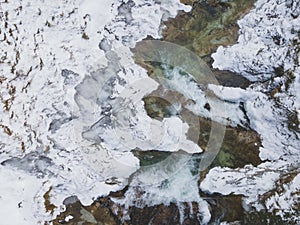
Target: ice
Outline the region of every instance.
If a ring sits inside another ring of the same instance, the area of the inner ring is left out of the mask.
[[[36,177],[26,173],[2,166],[0,166],[0,174],[1,180],[0,193],[0,200],[4,207],[1,207],[0,214],[1,218],[3,218],[2,225],[22,224],[27,225],[36,224],[40,224],[41,215],[46,214],[43,204],[42,197],[40,192],[43,190],[46,192],[48,190],[44,187],[49,185],[42,183],[46,183],[46,180],[41,179],[37,179]]]
[[[293,17],[291,12],[299,7],[299,3],[296,1],[292,3],[292,7],[289,8],[284,2],[280,3],[270,0],[260,0],[255,3],[256,9],[254,9],[242,19],[238,23],[240,30],[240,35],[238,40],[238,44],[228,48],[220,47],[215,54],[211,55],[215,60],[213,66],[220,69],[232,70],[243,75],[252,81],[261,80],[265,80],[275,75],[275,69],[283,65],[289,51],[289,43],[297,37],[297,32],[292,32],[292,30],[299,30],[299,17],[295,18]]]
[[[240,35],[237,44],[227,47],[220,47],[212,56],[214,60],[213,67],[230,70],[241,74],[253,82],[251,86],[245,90],[238,88],[223,87],[216,85],[210,85],[210,89],[221,99],[235,103],[243,102],[249,122],[251,128],[258,132],[262,140],[262,147],[260,147],[260,158],[266,161],[257,167],[247,166],[241,169],[213,168],[199,187],[209,192],[230,193],[239,193],[245,195],[246,208],[253,205],[257,210],[266,209],[271,212],[276,208],[276,212],[288,221],[289,213],[294,213],[292,198],[282,198],[276,192],[281,190],[276,185],[280,176],[286,173],[294,173],[293,168],[299,168],[299,153],[300,145],[298,128],[292,128],[288,124],[292,120],[289,115],[294,112],[299,112],[299,79],[300,75],[297,61],[299,56],[295,49],[297,48],[300,17],[295,16],[299,11],[299,1],[292,1],[258,0],[255,4],[255,9],[251,10],[245,17],[238,21],[240,28]],[[257,201],[257,197],[271,190],[276,190],[266,202]],[[292,183],[284,184],[287,190],[294,190]],[[276,88],[282,89],[273,96],[269,93]],[[293,127],[299,122],[299,113],[295,119]]]
[[[16,157],[13,157],[9,159],[2,162],[1,161],[1,165],[8,167],[12,167],[25,171],[29,173],[34,174],[38,177],[43,177],[47,175],[52,175],[50,171],[46,168],[53,166],[55,166],[54,165],[51,159],[46,156],[45,156],[40,152],[31,152],[20,159]]]
[[[255,202],[260,195],[270,190],[275,186],[274,182],[279,178],[279,174],[273,171],[265,172],[264,168],[256,168],[252,166],[246,166],[245,168],[237,170],[238,169],[233,169],[216,167],[209,171],[208,177],[211,177],[211,179],[206,179],[201,183],[200,188],[204,191],[209,193],[213,193],[217,192],[225,195],[234,194],[241,194],[248,197],[245,202]]]
[[[125,84],[147,76],[145,71],[136,66],[126,71],[122,71],[128,61],[125,56],[129,55],[130,51],[127,44],[133,46],[135,42],[149,35],[158,37],[161,26],[161,21],[177,14],[180,9],[189,10],[190,8],[177,1],[156,2],[152,1],[145,5],[140,1],[135,1],[131,14],[120,7],[123,3],[116,0],[93,1],[73,0],[63,2],[56,0],[50,2],[25,0],[4,2],[1,3],[1,43],[1,72],[6,78],[1,77],[1,102],[7,100],[8,105],[1,104],[1,127],[5,132],[0,132],[0,145],[1,149],[0,160],[2,164],[0,170],[2,182],[0,204],[6,208],[1,208],[1,216],[9,224],[36,224],[51,220],[63,209],[63,200],[70,196],[77,196],[83,204],[91,204],[95,198],[123,188],[128,183],[127,178],[139,168],[139,161],[127,148],[125,152],[116,151],[82,137],[82,133],[98,120],[101,112],[110,109],[107,105],[100,108],[97,104],[107,97],[115,98],[122,92]],[[175,138],[183,148],[192,149],[189,142],[184,139],[186,127],[182,122],[172,119],[159,126],[165,126],[172,133],[172,125],[180,123],[184,128]],[[57,207],[52,214],[45,211],[43,195],[51,188],[49,201]],[[119,50],[123,47],[124,56],[120,62],[122,66],[115,64],[109,65],[108,61],[113,62],[118,55],[110,54],[112,49]],[[100,90],[95,79],[105,82],[112,82],[113,90]],[[141,103],[135,102],[142,122],[146,114]],[[107,180],[114,177],[118,182],[114,184],[106,184]],[[127,76],[130,70],[136,70],[138,75]],[[127,24],[119,20],[123,15],[128,19]],[[107,77],[97,76],[103,72],[107,68]],[[102,98],[97,99],[99,91],[103,91]],[[106,79],[112,76],[125,79]],[[84,84],[85,90],[80,90],[80,84]],[[106,30],[111,30],[115,34],[109,34]],[[138,17],[143,11],[143,18]],[[76,97],[79,91],[81,98]],[[129,65],[135,65],[130,60]]]
[[[203,151],[185,137],[189,126],[175,115],[162,121],[156,121],[147,116],[141,98],[155,90],[159,84],[149,78],[145,70],[134,64],[129,47],[134,47],[136,43],[149,35],[155,38],[160,38],[163,20],[176,15],[179,9],[187,11],[191,8],[182,4],[177,0],[158,1],[154,0],[145,1],[135,0],[122,2],[115,0],[92,1],[72,0],[63,3],[57,0],[49,2],[24,0],[1,3],[1,15],[8,23],[1,27],[1,73],[6,76],[1,78],[1,121],[0,146],[1,206],[0,215],[8,224],[36,224],[51,220],[64,208],[63,203],[67,197],[75,196],[84,204],[91,204],[95,198],[123,188],[127,183],[132,184],[121,204],[139,206],[175,203],[179,205],[186,201],[198,202],[203,224],[210,220],[209,206],[198,194],[197,178],[192,174],[188,162],[191,156],[185,154],[175,157],[178,150],[182,149],[191,154]],[[291,43],[299,41],[297,35],[299,29],[299,1],[258,0],[255,9],[239,21],[240,33],[238,44],[228,47],[220,47],[213,56],[215,68],[233,70],[256,82],[246,90],[221,87],[216,84],[209,87],[217,97],[212,99],[206,98],[196,84],[175,73],[171,86],[196,102],[188,108],[199,115],[209,118],[210,114],[203,107],[208,101],[216,112],[216,120],[226,125],[251,127],[261,135],[263,145],[260,149],[260,158],[267,161],[258,167],[248,166],[239,170],[216,168],[210,171],[200,186],[203,190],[227,194],[232,192],[243,194],[248,205],[263,208],[256,202],[258,194],[263,194],[273,188],[281,173],[288,170],[290,166],[299,167],[299,132],[290,130],[287,124],[287,114],[296,111],[300,116],[300,74],[299,66],[294,63],[299,56]],[[171,163],[145,168],[140,168],[138,159],[129,151],[136,147],[145,150],[155,149],[172,151]],[[289,195],[298,191],[299,175],[285,186],[284,194],[270,196],[266,204],[268,210],[277,210],[284,215],[296,200]],[[285,74],[290,70],[294,75],[289,88],[283,84],[281,89],[287,92],[274,95],[279,99],[271,99],[268,95],[268,82],[272,77],[272,84],[280,85],[289,79],[279,74],[282,67]],[[50,201],[57,207],[52,214],[44,209],[43,195],[49,190]],[[131,201],[139,184],[145,189],[145,194],[136,202]],[[223,112],[218,103],[224,103],[227,109]],[[264,85],[257,81],[268,81]],[[118,113],[125,108],[125,114]],[[157,177],[165,178],[158,182]],[[274,205],[278,203],[281,209]]]

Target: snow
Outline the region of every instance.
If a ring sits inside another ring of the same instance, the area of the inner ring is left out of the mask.
[[[161,161],[152,165],[146,166],[143,167],[134,174],[129,188],[126,192],[124,198],[120,199],[115,199],[113,200],[123,205],[127,208],[133,205],[141,208],[147,206],[148,207],[161,204],[168,205],[171,203],[176,203],[181,211],[183,211],[185,207],[182,203],[187,202],[197,202],[199,207],[199,212],[201,223],[205,224],[208,223],[211,217],[209,209],[209,204],[199,196],[197,183],[198,179],[197,175],[192,175],[189,161],[191,160],[191,156],[186,154],[179,153],[177,154],[173,154]],[[183,213],[180,218],[183,219]]]
[[[1,115],[0,124],[4,132],[0,132],[0,160],[3,164],[0,169],[2,183],[0,199],[2,218],[7,218],[7,224],[39,224],[52,219],[64,208],[62,204],[66,197],[76,195],[83,204],[91,204],[95,198],[123,188],[128,183],[127,178],[139,168],[139,162],[127,148],[123,153],[85,138],[81,135],[99,116],[99,109],[95,103],[97,99],[87,100],[82,105],[75,97],[80,83],[107,67],[112,56],[98,48],[102,39],[107,39],[106,50],[111,47],[115,50],[124,49],[119,53],[124,53],[120,62],[123,66],[112,65],[112,67],[129,69],[119,76],[128,83],[147,76],[146,72],[134,65],[132,59],[126,59],[130,54],[129,47],[148,35],[159,36],[161,28],[161,21],[176,15],[178,10],[187,10],[191,8],[176,1],[161,2],[149,0],[147,5],[140,1],[133,1],[135,6],[132,12],[132,21],[124,24],[122,12],[119,8],[123,3],[115,0],[96,1],[70,0],[45,2],[41,0],[33,2],[25,0],[4,2],[1,3],[1,66]],[[183,126],[183,130],[176,133],[176,145],[191,150],[195,145],[185,139],[186,125],[177,119],[172,118],[157,127],[174,133],[173,125]],[[50,201],[57,207],[52,214],[45,211],[43,195],[51,186]],[[97,86],[91,86],[80,94],[97,98],[98,90],[95,96],[93,92]],[[112,87],[113,94],[118,96],[125,87],[121,84]],[[140,99],[146,93],[142,93],[134,102],[141,110],[142,106]],[[114,176],[119,182],[113,185],[104,182]],[[145,116],[145,111],[138,113],[142,122]],[[136,69],[135,75],[128,74]],[[22,208],[17,207],[21,201]],[[123,71],[117,69],[119,74]],[[112,69],[112,74],[117,71]],[[194,151],[202,151],[198,148]],[[142,13],[143,17],[138,16]]]
[[[188,74],[184,77],[180,72],[180,68],[176,67],[173,70],[169,69],[165,70],[169,79],[164,79],[165,85],[168,89],[174,90],[184,95],[186,99],[190,99],[193,100],[194,104],[187,104],[185,107],[196,115],[204,117],[220,123],[224,125],[228,125],[235,126],[239,125],[244,126],[246,123],[246,119],[244,114],[239,105],[233,102],[224,101],[218,96],[220,99],[210,96],[198,85],[202,83],[201,79],[197,79],[195,75]],[[207,110],[205,107],[206,103],[210,105],[210,110]],[[208,77],[211,76],[215,76],[211,73],[204,75]],[[202,71],[209,70],[208,68],[203,68]],[[212,83],[207,86],[213,85]]]
[[[289,214],[293,212],[294,197],[288,197],[295,189],[293,182],[297,184],[298,175],[291,184],[285,184],[285,190],[283,194],[278,194],[279,190],[276,184],[281,175],[291,172],[294,167],[299,174],[299,157],[300,151],[299,132],[290,129],[288,125],[289,119],[288,115],[292,112],[299,112],[299,80],[300,76],[299,66],[296,62],[299,57],[297,50],[298,37],[300,17],[295,15],[299,15],[299,1],[258,0],[255,5],[255,9],[251,10],[245,17],[238,21],[240,28],[240,35],[237,44],[227,47],[219,47],[212,56],[214,60],[213,66],[216,68],[230,70],[241,74],[253,82],[246,90],[215,85],[208,86],[220,99],[236,103],[243,102],[251,128],[258,132],[262,140],[262,145],[260,149],[260,158],[266,161],[257,167],[248,165],[241,169],[215,168],[211,169],[199,188],[208,192],[216,192],[224,194],[235,193],[244,194],[245,207],[254,206],[257,210],[266,209],[279,215],[288,220]],[[261,202],[258,196],[272,190],[276,190],[266,202]],[[281,87],[282,92],[276,93],[272,99],[269,94],[274,87]],[[278,67],[283,67],[283,74],[275,74]],[[287,73],[292,73],[294,77],[290,82],[287,78]],[[285,84],[291,82],[290,88]]]
[[[287,214],[296,212],[296,208],[295,208],[299,201],[300,179],[300,174],[298,174],[290,183],[284,184],[283,185],[283,189],[284,189],[282,193],[276,193],[269,198],[267,199],[266,204],[267,208],[271,211],[276,210],[280,212],[283,217],[285,213]],[[299,217],[298,219],[296,218],[299,223]]]
[[[48,185],[45,180],[39,179],[31,175],[24,174],[24,173],[16,170],[8,169],[2,166],[0,168],[1,183],[0,192],[0,199],[2,206],[0,211],[0,215],[3,220],[1,223],[4,225],[21,224],[42,224],[42,221],[39,221],[36,216],[37,215],[45,213],[45,210],[43,210],[43,203],[41,200],[42,196],[39,195],[41,191],[47,191],[47,187]]]
[[[67,217],[66,215],[65,221],[68,222],[74,218],[72,215],[68,215]]]
[[[299,30],[299,17],[295,18],[292,16],[292,12],[299,10],[299,4],[297,1],[293,2],[291,7],[287,6],[291,3],[283,1],[263,0],[258,0],[255,4],[255,9],[254,9],[242,19],[237,22],[240,28],[240,34],[238,40],[238,44],[228,48],[220,47],[215,54],[212,55],[215,61],[212,65],[216,68],[234,71],[243,75],[252,81],[263,80],[269,79],[270,77],[274,76],[275,69],[282,65],[287,57],[289,49],[289,45],[297,36],[297,32],[290,32],[293,30]]]
[[[240,194],[246,196],[246,202],[248,203],[255,202],[260,195],[274,188],[275,186],[275,181],[279,179],[279,174],[273,171],[266,172],[264,168],[256,168],[252,166],[247,166],[241,169],[233,169],[216,167],[210,170],[207,176],[211,179],[206,178],[200,185],[200,188],[204,191],[211,193],[219,192],[225,195],[234,194]]]
[[[83,204],[91,204],[96,197],[121,189],[128,184],[128,178],[132,176],[131,186],[121,204],[141,206],[175,202],[179,204],[186,201],[198,202],[203,224],[210,220],[209,205],[199,196],[197,180],[188,167],[190,158],[188,154],[176,155],[181,148],[190,154],[203,151],[185,137],[189,126],[176,116],[156,121],[147,116],[141,99],[157,88],[158,83],[148,77],[145,70],[134,64],[129,47],[134,47],[136,42],[150,35],[155,38],[160,38],[163,20],[176,16],[179,9],[187,11],[191,9],[177,1],[136,0],[120,2],[116,0],[91,1],[75,0],[54,0],[50,2],[24,0],[1,3],[1,40],[0,96],[1,102],[0,163],[0,175],[2,183],[0,189],[1,216],[8,224],[41,224],[52,219],[64,209],[63,202],[65,198],[76,195]],[[188,99],[193,99],[196,103],[186,107],[196,114],[219,121],[224,125],[251,127],[260,134],[262,141],[260,152],[261,159],[266,161],[257,167],[249,165],[241,169],[215,168],[209,171],[200,188],[208,192],[243,194],[245,203],[258,209],[264,208],[257,200],[258,196],[274,189],[281,173],[288,171],[290,167],[299,168],[299,133],[289,130],[287,112],[297,111],[300,119],[300,69],[294,60],[300,56],[291,43],[298,41],[299,24],[299,1],[258,0],[253,10],[238,22],[241,29],[237,45],[221,47],[213,55],[215,68],[232,70],[255,82],[248,89],[222,87],[215,83],[207,87],[217,96],[210,99],[192,82],[187,82],[188,78],[178,76],[178,71],[173,71],[174,78],[169,81],[172,88],[181,93]],[[264,203],[268,210],[275,210],[282,215],[290,211],[297,198],[294,193],[299,192],[299,174],[284,189],[283,193],[272,196]],[[139,160],[129,151],[135,147],[145,150],[155,149],[174,152],[167,159],[169,163],[159,163],[149,167],[139,167]],[[285,77],[275,77],[275,70],[283,65],[284,72],[292,71],[295,77],[289,88],[284,87]],[[43,195],[50,190],[50,202],[57,207],[52,215],[45,210]],[[273,100],[268,94],[271,77],[273,85],[282,85],[284,93],[278,93]],[[145,191],[139,202],[132,202],[137,186],[143,187]],[[203,106],[207,103],[211,104],[212,115]],[[105,182],[113,179],[119,181],[114,184]],[[240,109],[241,102],[244,106],[245,112]],[[72,220],[71,215],[64,220]]]

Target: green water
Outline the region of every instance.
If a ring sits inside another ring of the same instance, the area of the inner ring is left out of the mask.
[[[224,46],[234,44],[238,36],[238,28],[236,21],[253,7],[254,0],[234,0],[226,2],[217,1],[182,0],[193,6],[192,12],[186,13],[180,12],[178,16],[174,19],[170,19],[165,23],[167,27],[163,32],[163,40],[171,42],[185,47],[192,51],[198,56],[205,60],[208,64],[212,62],[210,54],[216,50],[218,46],[223,45]],[[217,166],[235,168],[241,168],[248,164],[257,165],[261,163],[258,155],[261,142],[258,134],[251,130],[239,127],[235,128],[231,127],[226,127],[225,135],[219,152],[215,159],[207,170],[199,172],[199,164],[202,159],[202,154],[197,154],[191,155],[189,162],[191,170],[193,174],[199,176],[199,184],[209,169]],[[222,221],[239,221],[243,224],[254,224],[258,225],[263,224],[284,224],[281,218],[270,213],[264,212],[247,212],[243,209],[242,202],[242,196],[234,195],[224,196],[220,195],[203,193],[199,190],[200,196],[207,199],[211,207],[212,220],[210,224],[218,224]],[[67,215],[75,215],[74,223],[68,224],[91,224],[82,214],[92,214],[99,224],[120,224],[120,217],[122,217],[122,212],[116,214],[114,210],[114,204],[109,198],[110,196],[123,198],[126,189],[116,193],[112,193],[107,197],[100,198],[90,206],[83,206],[80,201],[68,206],[65,212],[58,216],[53,224],[60,224],[58,219],[63,219]],[[177,208],[173,203],[169,206],[162,205],[154,207],[146,207],[142,209],[131,207],[132,217],[137,221],[152,221],[152,224],[161,224],[163,220],[168,224],[177,224],[174,219],[178,212]],[[143,99],[145,104],[145,108],[149,116],[160,121],[177,113],[176,108],[171,102],[159,97],[147,96]],[[154,149],[147,151],[141,151],[138,149],[131,150],[139,160],[142,167],[154,165],[167,159],[171,153],[158,151]],[[221,85],[240,87],[246,87],[249,83],[240,76],[229,72],[213,71]],[[205,150],[208,143],[211,130],[211,121],[205,118],[198,117],[201,128],[193,139],[198,140],[197,144]],[[159,64],[143,63],[141,65],[147,69],[150,76],[154,78],[154,74],[160,74],[164,76],[164,72]],[[191,222],[186,224],[198,224],[196,220],[190,220]],[[186,68],[198,68],[194,66],[186,65]],[[183,97],[177,93],[178,99]],[[125,224],[134,224],[127,221]],[[185,116],[179,114],[180,118]],[[191,132],[194,136],[196,132]]]

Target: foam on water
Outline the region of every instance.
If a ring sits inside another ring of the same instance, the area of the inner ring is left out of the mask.
[[[239,104],[232,101],[225,101],[221,97],[217,98],[207,95],[202,89],[192,75],[188,74],[183,75],[181,68],[176,67],[173,69],[169,68],[165,68],[164,72],[165,72],[168,79],[165,80],[166,84],[165,85],[170,89],[176,90],[177,92],[181,93],[188,99],[193,100],[194,104],[189,104],[184,106],[196,115],[211,119],[214,121],[227,125],[235,126],[239,125],[243,126],[247,124],[246,117]],[[210,108],[209,110],[204,106],[209,104]]]
[[[198,192],[197,178],[192,172],[189,154],[173,154],[164,161],[148,167],[139,167],[139,160],[129,151],[137,147],[143,150],[159,149],[175,152],[180,149],[193,153],[202,151],[197,145],[186,138],[188,125],[175,116],[157,122],[146,115],[142,98],[157,88],[158,83],[149,78],[145,70],[134,64],[129,47],[134,47],[136,42],[150,35],[159,39],[163,19],[176,16],[178,9],[187,11],[191,8],[177,1],[133,0],[120,2],[116,0],[94,1],[71,0],[63,2],[56,0],[50,2],[25,0],[20,2],[1,3],[6,23],[1,34],[1,61],[1,72],[6,76],[2,80],[1,97],[10,104],[1,106],[1,126],[4,132],[0,132],[0,173],[2,182],[0,204],[6,208],[0,210],[2,218],[13,215],[6,220],[14,224],[37,224],[52,219],[63,209],[63,200],[67,197],[77,195],[83,204],[91,204],[95,198],[123,188],[129,183],[129,188],[124,198],[114,200],[126,206],[135,205],[139,207],[163,204],[190,202],[198,202],[201,222],[206,223],[210,220],[208,203],[201,199]],[[202,190],[226,194],[233,192],[246,196],[245,203],[260,210],[263,206],[257,202],[257,197],[273,188],[281,173],[288,171],[291,164],[295,167],[299,165],[299,133],[290,130],[286,123],[286,112],[296,110],[300,116],[299,68],[293,60],[299,56],[291,43],[298,40],[296,36],[299,29],[299,3],[292,1],[258,0],[255,9],[239,22],[241,33],[238,44],[227,48],[222,47],[213,55],[215,67],[231,70],[242,74],[253,81],[269,79],[283,63],[285,70],[291,70],[296,76],[286,94],[279,94],[281,107],[264,93],[267,88],[259,82],[246,90],[222,87],[215,85],[209,86],[218,98],[209,101],[195,83],[175,69],[169,84],[176,90],[196,102],[188,108],[196,114],[209,118],[210,114],[203,107],[208,101],[216,111],[220,110],[219,103],[223,101],[227,109],[217,121],[234,126],[247,124],[261,135],[263,144],[260,150],[260,158],[270,161],[256,167],[248,166],[241,169],[215,168],[210,171],[200,186]],[[272,195],[266,203],[267,208],[279,210],[273,202],[280,202],[282,216],[290,207],[294,200]],[[44,209],[44,193],[50,189],[50,202],[57,206],[52,215]],[[296,192],[300,176],[296,176],[285,191],[285,196]],[[132,200],[139,192],[139,186],[144,191],[137,201]],[[281,76],[273,80],[278,84],[285,81]],[[113,176],[117,181],[115,185],[108,182]],[[245,110],[240,109],[241,102]]]
[[[193,166],[191,156],[186,154],[179,153],[177,154],[173,154],[166,159],[160,162],[150,166],[146,166],[141,168],[132,176],[129,188],[126,192],[124,198],[120,199],[113,199],[118,203],[127,207],[134,205],[141,208],[145,207],[149,207],[163,203],[163,204],[168,205],[171,203],[175,203],[179,206],[181,223],[182,221],[183,223],[185,206],[183,203],[188,202],[194,202],[198,203],[199,209],[199,218],[204,225],[209,221],[211,217],[208,203],[199,196],[198,189],[198,172],[195,176],[192,172]]]

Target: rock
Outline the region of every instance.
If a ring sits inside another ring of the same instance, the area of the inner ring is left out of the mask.
[[[165,23],[167,28],[163,32],[163,40],[178,44],[186,47],[193,51],[198,55],[202,57],[210,54],[217,49],[218,46],[223,45],[231,45],[236,42],[238,35],[238,27],[236,22],[239,18],[247,13],[253,6],[254,0],[249,1],[247,0],[242,0],[222,1],[218,0],[210,1],[205,1],[185,0],[182,2],[193,5],[192,11],[187,13],[181,12],[174,19],[170,19]]]
[[[191,205],[193,208],[186,207],[186,209],[193,212],[190,216],[188,211],[182,219],[178,207],[172,203],[168,206],[162,204],[150,207],[139,208],[134,206],[131,207],[127,210],[115,203],[108,197],[101,197],[90,206],[84,206],[78,201],[75,202],[66,206],[66,210],[58,216],[52,221],[54,225],[64,224],[73,225],[83,224],[112,225],[122,224],[127,225],[151,224],[156,225],[167,225],[171,224],[174,225],[181,224],[200,225],[198,214],[197,203]],[[68,221],[65,220],[71,214],[73,218]]]
[[[240,168],[248,164],[256,166],[261,163],[259,156],[259,148],[261,145],[261,141],[259,135],[255,131],[248,129],[240,127],[233,127],[227,126],[226,131],[220,151],[210,168],[217,166],[226,166],[232,168]],[[199,124],[191,124],[187,135],[190,140],[198,140],[198,144],[202,149],[206,149],[208,141],[210,137],[211,121],[207,119],[202,117],[198,117],[199,121]],[[161,117],[160,119],[163,119],[163,114],[167,117],[171,115],[168,114],[168,109],[172,107],[168,102],[161,98],[149,97],[144,97],[145,108],[149,116],[156,119],[160,111],[165,113],[160,113]],[[153,152],[147,152],[149,151],[141,153],[143,154],[142,158],[153,157]],[[184,110],[179,113],[182,119],[186,118],[184,117]],[[154,153],[160,155],[159,157],[154,159],[158,160],[160,156],[163,157],[162,153]],[[193,126],[198,126],[200,123],[200,133],[198,134],[199,129]],[[182,96],[177,92],[178,97]],[[197,136],[195,136],[195,132],[197,132]],[[172,93],[174,95],[177,93]]]
[[[252,7],[254,0],[249,1],[245,0],[235,0],[227,2],[214,0],[210,1],[182,0],[181,2],[188,4],[193,5],[192,11],[187,13],[181,11],[175,19],[170,19],[165,23],[166,28],[163,32],[163,40],[175,43],[188,48],[197,54],[202,57],[207,57],[207,61],[211,60],[210,55],[219,45],[227,45],[235,43],[238,35],[238,27],[235,22]],[[157,205],[149,207],[140,208],[132,206],[127,209],[114,202],[111,198],[122,198],[129,187],[127,187],[122,190],[117,192],[111,192],[109,196],[100,198],[94,202],[91,206],[84,206],[78,201],[66,207],[66,211],[60,214],[53,222],[54,225],[63,224],[58,221],[65,221],[66,215],[74,215],[74,218],[67,224],[90,224],[80,215],[84,210],[88,211],[99,224],[124,224],[128,225],[143,224],[151,224],[155,225],[168,224],[191,224],[195,225],[200,224],[198,216],[198,203],[192,203],[192,208],[187,212],[189,203],[185,203],[184,218],[181,218],[180,211],[177,205],[171,203],[170,205]],[[238,128],[227,127],[227,132],[220,153],[217,157],[212,166],[222,166],[241,167],[246,164],[251,163],[255,165],[259,164],[258,150],[260,143],[259,137],[255,132],[238,127]],[[200,195],[207,198],[211,206],[212,221],[218,222],[220,218],[232,222],[236,220],[242,220],[244,214],[241,200],[241,196],[225,196],[208,195],[204,193],[200,193]],[[145,103],[145,108],[149,116],[155,119],[161,120],[174,114],[178,113],[172,104],[174,104],[161,98],[149,96],[143,99]],[[199,117],[201,128],[200,134],[192,132],[199,129],[190,125],[190,129],[187,135],[193,140],[199,140],[198,144],[205,149],[210,133],[210,121]],[[137,149],[132,152],[140,159],[142,165],[150,165],[160,161],[167,157],[169,153],[153,151],[140,151]],[[234,81],[238,76],[234,76],[229,72],[222,77],[222,72],[217,72],[217,78],[219,75],[221,84],[227,83],[228,86],[248,86],[247,81],[243,80]],[[139,64],[147,69],[150,76],[155,71],[155,65],[145,64]],[[101,49],[109,48],[102,43]],[[183,96],[172,92],[179,98],[183,98]],[[181,99],[180,102],[188,103],[189,102]],[[201,176],[205,177],[205,171]],[[195,162],[198,156],[195,155]],[[240,151],[242,147],[245,151]],[[210,105],[205,107],[209,109]],[[227,79],[223,77],[227,75]]]

